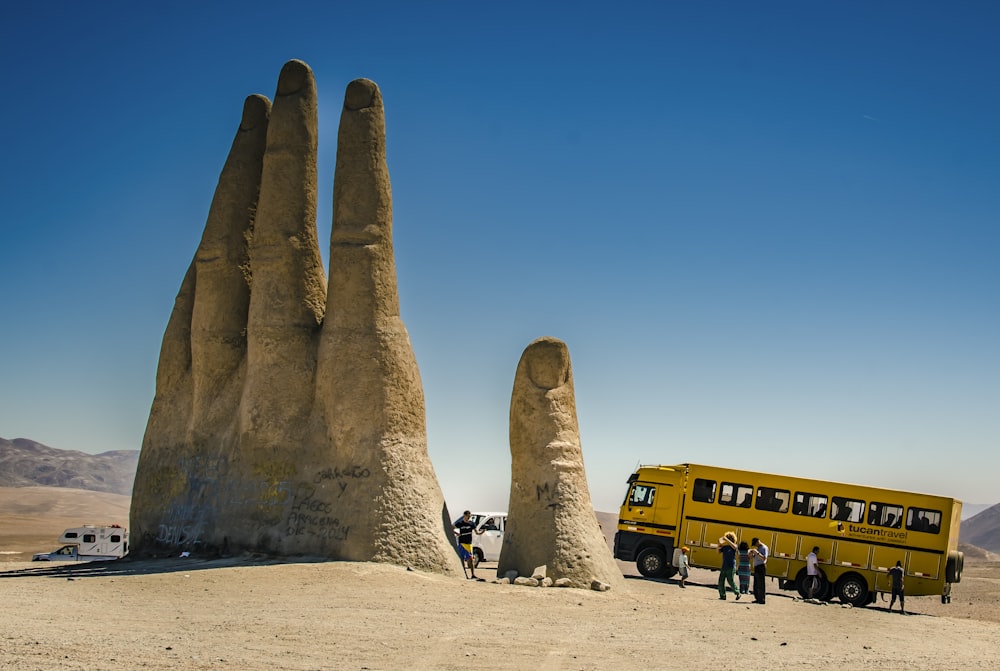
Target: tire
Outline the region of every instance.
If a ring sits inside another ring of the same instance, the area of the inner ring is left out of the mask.
[[[867,584],[863,577],[856,573],[846,573],[836,582],[836,594],[840,601],[845,604],[850,604],[856,607],[863,607],[869,603],[869,589]]]
[[[484,561],[484,554],[481,548],[475,547],[473,549],[473,566],[478,567],[480,563]]]
[[[662,549],[655,547],[647,547],[639,552],[636,561],[637,568],[641,575],[648,578],[662,578],[668,576],[666,557]]]
[[[945,578],[946,582],[951,583],[959,583],[961,580],[961,576],[964,566],[964,553],[957,551],[953,551],[949,553],[946,565]]]
[[[818,584],[814,592],[811,596],[809,592],[810,584],[809,582],[810,578],[803,567],[798,574],[795,580],[795,588],[803,599],[813,598],[819,600],[825,600],[829,590],[829,583],[825,576],[821,571],[818,577]]]

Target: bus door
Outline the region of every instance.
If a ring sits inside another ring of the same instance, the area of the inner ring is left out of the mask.
[[[905,525],[908,543],[916,548],[911,552],[907,569],[907,575],[932,580],[939,579],[946,553],[933,551],[937,548],[944,549],[944,545],[947,541],[947,529],[941,534],[942,511],[921,507],[908,507]]]
[[[714,510],[718,491],[718,483],[713,479],[695,478],[691,484],[690,499],[684,512],[682,533],[683,543],[691,548],[691,565],[713,568],[721,567],[720,539],[726,532],[737,530],[733,524],[715,521],[717,514]]]
[[[721,555],[717,552],[718,541],[706,536],[706,523],[685,518],[683,530],[683,544],[688,546],[691,550],[690,561],[692,565],[707,567],[719,567],[721,563]]]
[[[657,481],[637,481],[632,483],[620,515],[620,529],[669,538],[668,545],[673,546],[679,533],[680,508],[682,491],[679,485],[679,477],[674,474],[658,474]]]
[[[685,518],[683,524],[683,544],[691,548],[693,553],[696,548],[702,547],[704,538],[704,531],[705,523]]]

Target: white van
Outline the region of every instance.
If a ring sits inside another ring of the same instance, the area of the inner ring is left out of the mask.
[[[472,512],[471,519],[477,530],[482,530],[483,534],[473,534],[473,551],[475,558],[473,563],[477,566],[481,561],[495,562],[499,559],[507,517],[507,512]]]

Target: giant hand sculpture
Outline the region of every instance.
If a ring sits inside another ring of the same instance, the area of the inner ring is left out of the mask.
[[[313,72],[301,61],[289,61],[282,69],[273,106],[262,95],[247,98],[241,123],[217,187],[200,245],[182,284],[163,339],[153,402],[135,480],[131,516],[133,552],[142,555],[186,549],[233,553],[247,551],[393,563],[444,573],[459,573],[443,497],[427,453],[424,400],[418,369],[400,314],[391,234],[392,210],[381,93],[375,83],[360,78],[347,86],[338,137],[328,289],[323,271],[316,230],[317,101]]]

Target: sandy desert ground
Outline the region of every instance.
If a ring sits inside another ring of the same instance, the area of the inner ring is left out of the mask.
[[[969,564],[950,605],[932,597],[908,599],[911,616],[887,612],[882,604],[862,609],[806,603],[772,588],[766,606],[718,599],[713,572],[694,570],[690,587],[682,590],[672,581],[628,580],[627,591],[601,593],[587,590],[512,586],[425,574],[390,565],[328,562],[277,563],[263,560],[176,559],[62,566],[14,561],[0,565],[0,669],[22,671],[60,669],[359,669],[669,669],[713,666],[782,669],[997,669],[1000,638],[1000,563]]]
[[[884,602],[862,610],[806,603],[772,585],[766,606],[718,599],[713,571],[693,570],[689,588],[681,591],[674,582],[639,579],[632,564],[618,563],[627,579],[627,590],[602,593],[585,590],[509,586],[420,573],[389,565],[306,561],[169,559],[59,565],[28,562],[32,552],[55,549],[59,531],[83,523],[127,522],[128,498],[46,488],[0,489],[0,553],[0,628],[0,671],[138,669],[259,670],[378,669],[670,669],[706,666],[781,669],[1000,669],[1000,565],[995,556],[967,559],[962,582],[955,586],[951,605],[934,596],[908,599],[909,616],[886,612]],[[616,515],[598,513],[610,540]],[[492,578],[488,563],[478,573]]]

